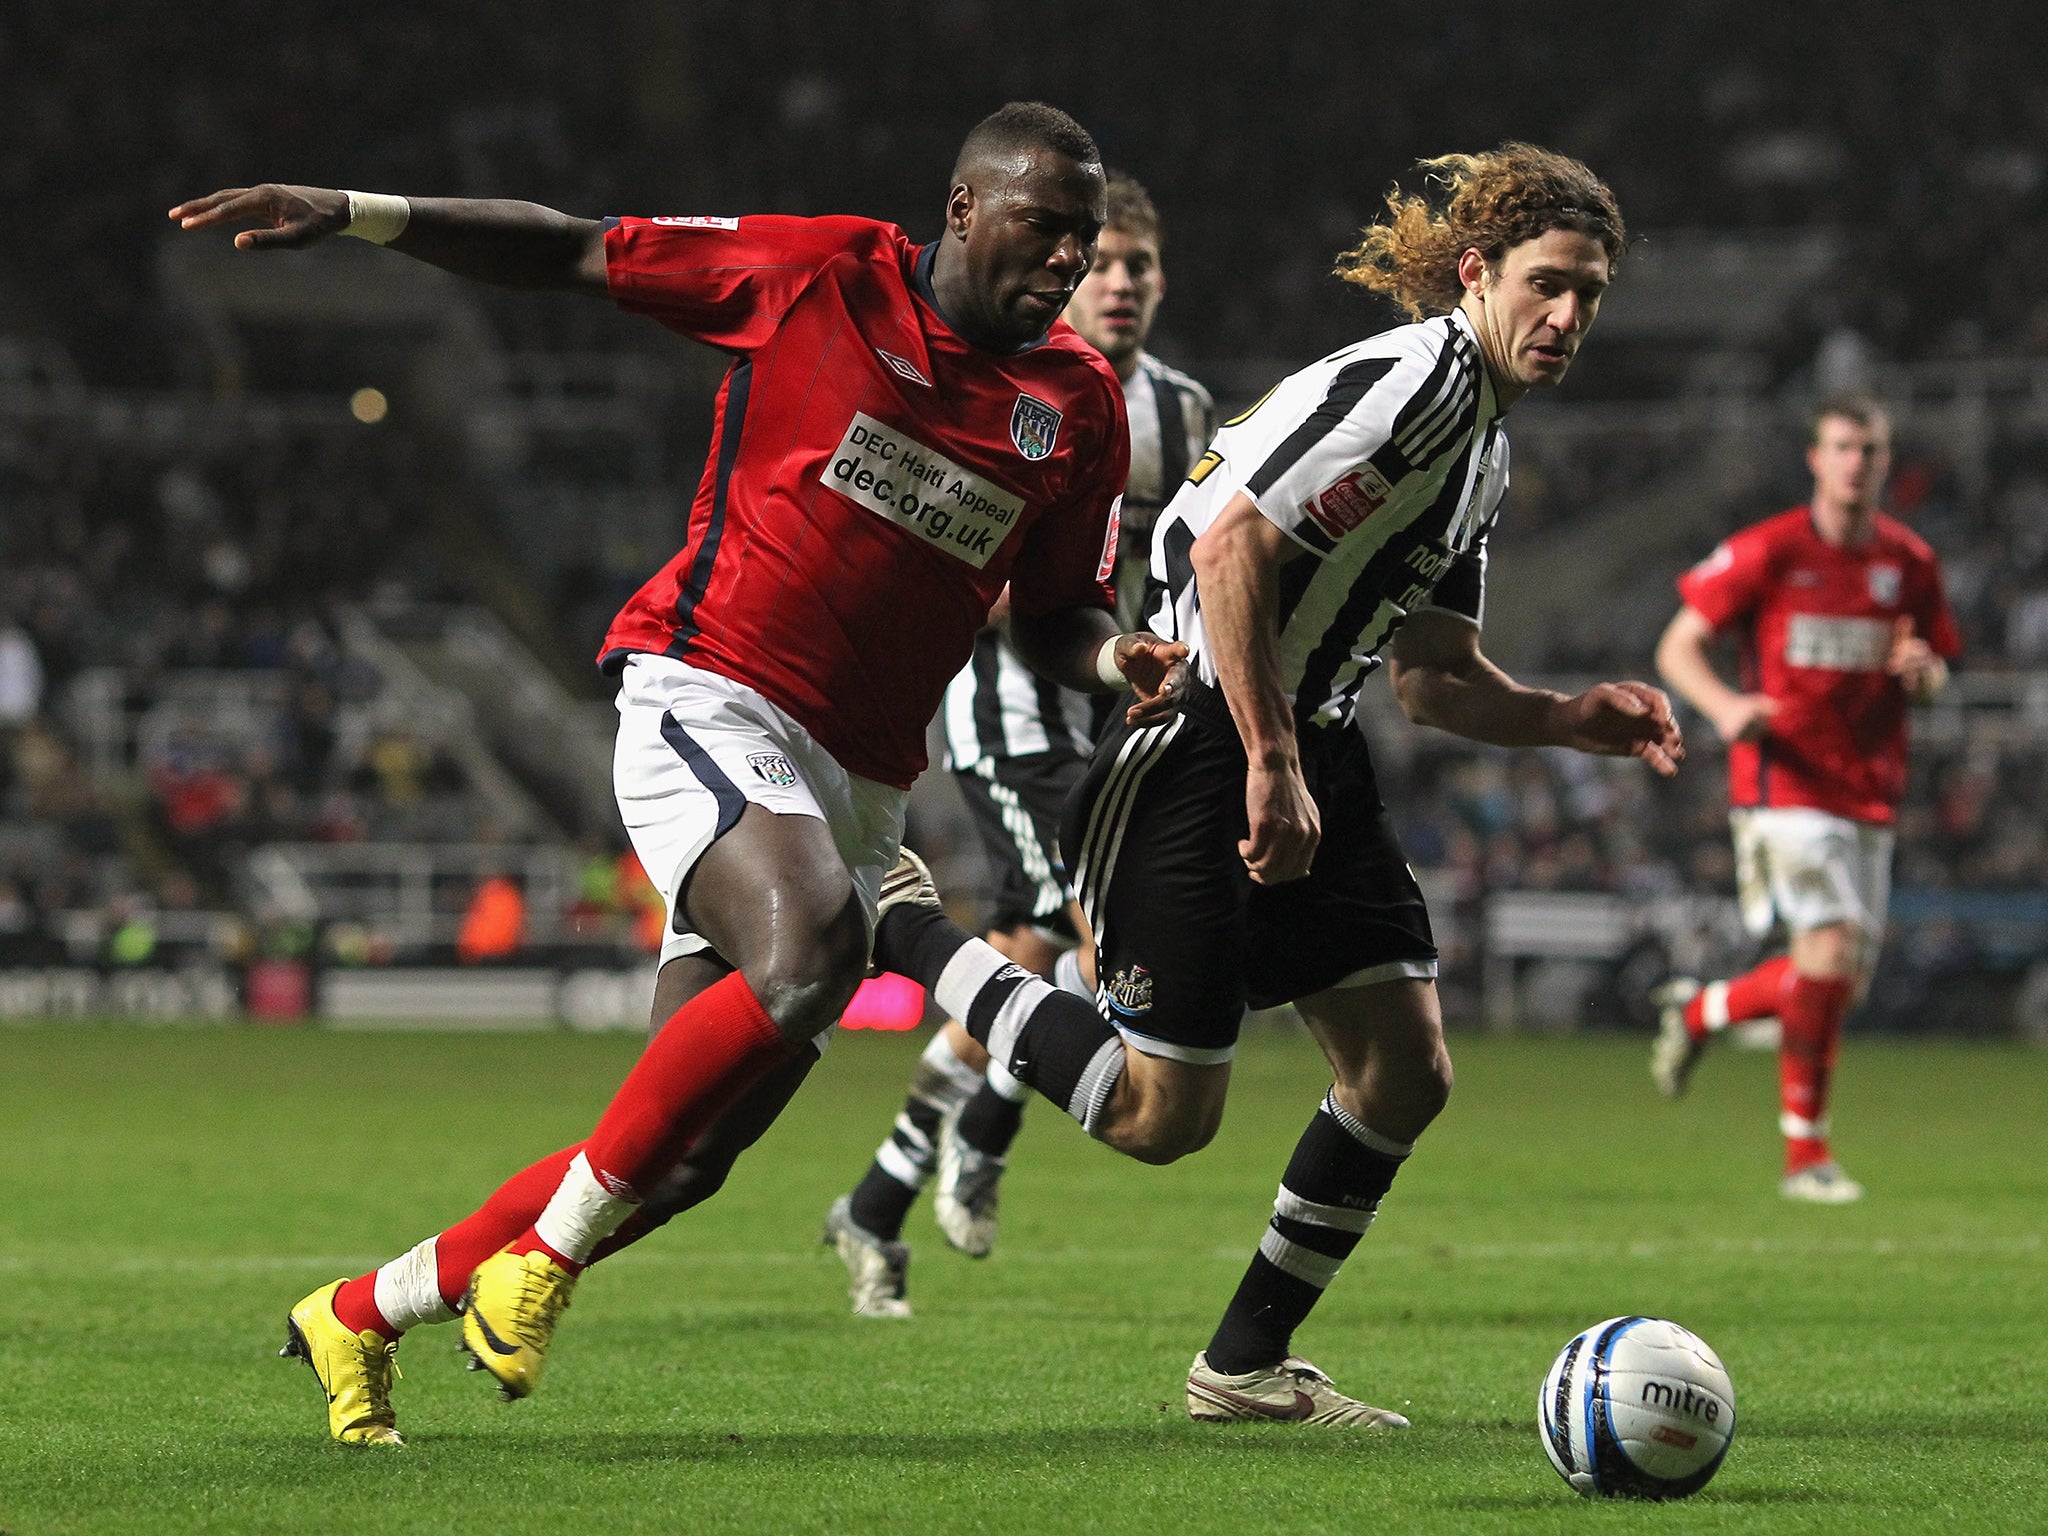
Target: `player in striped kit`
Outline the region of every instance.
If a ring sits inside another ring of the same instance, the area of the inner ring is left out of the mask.
[[[1179,718],[1156,729],[1108,729],[1062,827],[1078,894],[1098,940],[1099,1010],[1037,980],[947,922],[933,900],[895,906],[878,926],[877,957],[924,982],[1012,1074],[1063,1106],[1097,1138],[1142,1161],[1166,1163],[1204,1146],[1218,1128],[1243,1008],[1293,1001],[1328,1057],[1336,1080],[1298,1142],[1257,1252],[1186,1384],[1191,1417],[1396,1427],[1407,1420],[1349,1397],[1290,1349],[1292,1336],[1360,1239],[1416,1139],[1445,1105],[1452,1081],[1434,982],[1436,953],[1422,896],[1394,838],[1353,713],[1359,689],[1384,658],[1409,718],[1481,741],[1636,756],[1669,775],[1683,752],[1666,698],[1644,683],[1601,684],[1574,697],[1520,687],[1480,651],[1486,544],[1508,477],[1502,414],[1531,389],[1560,382],[1594,319],[1625,237],[1613,195],[1580,163],[1525,144],[1426,162],[1432,196],[1390,195],[1390,216],[1339,262],[1344,277],[1398,300],[1416,321],[1351,346],[1283,380],[1251,411],[1224,426],[1164,515],[1152,543],[1150,614],[1162,632],[1189,644],[1198,677]]]
[[[1004,633],[1000,605],[994,622],[977,637],[973,659],[949,685],[942,713],[948,756],[997,880],[987,942],[1019,965],[1093,996],[1092,960],[1056,839],[1061,808],[1084,769],[1101,713],[1094,700],[1036,675],[1020,658]],[[860,1183],[827,1215],[826,1234],[850,1270],[849,1298],[856,1316],[907,1317],[908,1246],[900,1238],[907,1212],[936,1170],[935,1217],[950,1244],[975,1257],[986,1256],[995,1241],[999,1181],[1029,1093],[957,1023],[951,1021],[931,1040],[914,1073],[903,1108]],[[1123,383],[1132,462],[1122,502],[1117,577],[1119,614],[1134,622],[1140,607],[1153,522],[1215,433],[1214,405],[1205,388],[1144,350],[1165,285],[1160,218],[1139,182],[1114,172],[1108,180],[1108,213],[1093,265],[1070,301],[1065,319],[1108,360]]]
[[[1666,1097],[1679,1097],[1713,1034],[1733,1023],[1775,1015],[1781,1020],[1780,1089],[1786,1199],[1826,1204],[1852,1203],[1864,1190],[1834,1161],[1829,1142],[1828,1093],[1844,1019],[1871,979],[1887,913],[1894,819],[1907,773],[1906,706],[1938,693],[1961,643],[1931,548],[1877,507],[1890,463],[1890,424],[1882,404],[1868,396],[1826,400],[1815,412],[1807,457],[1815,481],[1811,502],[1739,531],[1678,581],[1683,603],[1661,639],[1656,658],[1665,680],[1712,722],[1728,744],[1731,815],[1744,922],[1760,938],[1781,922],[1789,935],[1789,950],[1734,978],[1705,985],[1684,976],[1666,984],[1651,1074]],[[1744,641],[1743,687],[1729,688],[1708,656],[1715,635],[1734,632]]]

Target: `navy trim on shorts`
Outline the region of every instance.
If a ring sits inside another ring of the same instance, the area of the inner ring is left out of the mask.
[[[672,658],[683,658],[699,630],[694,618],[695,610],[709,587],[722,536],[729,484],[743,432],[751,379],[751,359],[737,360],[728,375],[716,464],[712,505],[706,528],[690,567],[688,579],[678,594],[675,606],[675,629],[665,653]]]
[[[725,835],[739,820],[747,804],[745,796],[722,771],[704,748],[693,740],[674,717],[665,713],[660,728],[663,737],[704,787],[713,793],[718,807],[718,821],[713,840]]]

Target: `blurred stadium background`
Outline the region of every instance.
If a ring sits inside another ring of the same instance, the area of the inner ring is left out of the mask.
[[[219,4],[172,35],[154,8],[17,0],[0,14],[0,194],[11,223],[0,264],[0,1016],[468,1021],[645,1027],[645,913],[610,802],[608,689],[589,662],[609,614],[673,549],[701,465],[719,359],[599,305],[486,291],[354,244],[259,261],[169,228],[163,209],[214,187],[277,179],[423,193],[524,196],[580,213],[863,212],[930,234],[959,134],[1006,97],[1045,96],[1077,113],[1161,206],[1171,284],[1152,349],[1241,405],[1286,371],[1392,320],[1325,271],[1416,156],[1525,136],[1585,158],[1610,181],[1640,242],[1562,396],[1516,410],[1516,479],[1496,548],[1488,648],[1526,678],[1646,675],[1677,572],[1729,530],[1801,499],[1803,410],[1823,390],[1864,384],[1894,404],[1902,440],[1888,503],[1939,550],[1969,646],[1955,685],[1919,719],[1886,961],[1856,1029],[2048,1036],[2048,297],[2036,276],[2048,224],[2048,94],[2004,56],[2027,8],[1987,3],[1967,29],[1882,8],[1746,7],[1739,28],[1708,0],[1586,4],[1562,19],[1488,1],[1456,10],[1268,5],[1254,46],[1183,5],[1039,3],[1028,26],[992,0],[610,6]],[[1446,1009],[1455,1027],[1644,1026],[1633,986],[1664,966],[1740,959],[1719,752],[1699,722],[1679,781],[1562,753],[1498,754],[1400,725],[1380,688],[1370,727],[1402,833],[1446,933]],[[983,871],[948,782],[921,785],[912,833],[964,909],[976,905]]]

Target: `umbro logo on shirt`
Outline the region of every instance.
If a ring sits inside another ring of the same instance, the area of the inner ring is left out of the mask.
[[[931,383],[917,367],[907,360],[883,349],[876,347],[876,353],[890,369],[903,378],[924,387],[931,388]]]

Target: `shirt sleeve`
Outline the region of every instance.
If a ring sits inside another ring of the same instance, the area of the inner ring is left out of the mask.
[[[1425,609],[1448,612],[1483,628],[1486,568],[1488,561],[1486,533],[1482,533],[1472,546],[1455,558],[1438,582]]]
[[[1676,585],[1683,601],[1704,616],[1715,629],[1721,629],[1754,610],[1766,590],[1770,577],[1768,546],[1762,538],[1747,531],[1724,541],[1706,558],[1679,577]]]
[[[1389,499],[1396,484],[1413,468],[1402,451],[1403,431],[1444,381],[1432,377],[1431,360],[1419,354],[1406,357],[1367,357],[1350,362],[1330,379],[1320,403],[1271,448],[1246,478],[1243,490],[1264,516],[1302,546],[1323,557]],[[1469,396],[1455,396],[1455,389],[1472,387],[1469,381],[1454,387],[1453,416]]]
[[[1114,609],[1114,578],[1122,496],[1130,465],[1129,432],[1120,390],[1102,390],[1110,405],[1093,453],[1077,458],[1076,485],[1036,523],[1012,571],[1010,587],[1013,611],[1034,614],[1071,606]]]
[[[647,316],[679,334],[728,351],[747,352],[765,343],[796,300],[832,258],[856,249],[884,227],[861,219],[761,215],[735,218],[701,216],[606,219],[605,236],[608,292],[621,309]]]
[[[1953,661],[1960,657],[1963,647],[1960,629],[1945,594],[1945,586],[1938,562],[1930,555],[1921,567],[1921,574],[1913,610],[1916,633],[1924,637],[1935,652],[1946,660]]]

